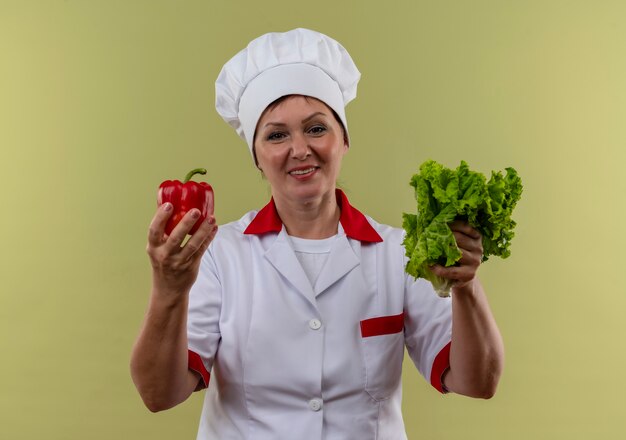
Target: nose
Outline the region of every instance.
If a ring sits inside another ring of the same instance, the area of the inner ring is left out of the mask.
[[[293,137],[291,148],[291,154],[292,158],[299,160],[304,160],[311,155],[311,150],[309,145],[305,136],[300,134]]]

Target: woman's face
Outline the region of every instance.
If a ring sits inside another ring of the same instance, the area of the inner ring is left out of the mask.
[[[324,195],[334,194],[336,180],[340,171],[342,158],[348,149],[342,126],[335,118],[331,109],[322,102],[314,98],[296,95],[288,97],[274,107],[265,111],[258,122],[254,144],[258,166],[263,172],[272,187],[273,197],[284,198],[296,202],[312,201]]]

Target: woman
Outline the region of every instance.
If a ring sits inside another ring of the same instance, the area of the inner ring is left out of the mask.
[[[436,275],[455,280],[452,299],[439,299],[428,282],[406,275],[402,230],[380,224],[355,209],[335,183],[350,145],[344,107],[354,97],[360,74],[345,49],[329,37],[303,28],[288,32],[267,34],[257,38],[225,65],[216,83],[216,109],[246,141],[256,164],[270,184],[272,197],[267,206],[219,229],[211,216],[182,248],[183,239],[198,219],[198,212],[190,211],[169,237],[163,233],[172,206],[160,206],[150,226],[148,248],[153,270],[153,285],[149,308],[132,356],[131,373],[142,398],[151,411],[165,410],[187,399],[192,392],[208,386],[197,439],[360,439],[406,438],[401,412],[401,368],[405,346],[418,369],[439,391],[486,398],[493,396],[503,365],[502,341],[476,273],[482,256],[481,235],[460,220],[450,225],[463,255],[459,267],[432,267]]]

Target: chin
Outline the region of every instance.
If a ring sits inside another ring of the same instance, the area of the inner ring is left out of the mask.
[[[334,191],[331,189],[323,189],[316,185],[312,185],[307,187],[302,187],[294,189],[290,194],[293,198],[304,201],[310,201],[318,199],[323,196],[327,193]]]

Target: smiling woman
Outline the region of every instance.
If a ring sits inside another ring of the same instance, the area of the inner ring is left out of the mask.
[[[406,275],[402,230],[378,223],[354,208],[335,184],[350,143],[345,108],[355,96],[360,73],[346,50],[330,37],[304,28],[282,33],[270,33],[257,38],[225,65],[216,82],[216,109],[245,141],[256,163],[271,185],[272,198],[267,205],[217,229],[211,216],[183,247],[182,241],[199,214],[190,212],[169,236],[163,228],[171,212],[159,207],[150,227],[148,250],[153,268],[153,286],[149,310],[133,352],[131,373],[145,404],[154,411],[170,408],[187,399],[192,392],[208,387],[197,439],[247,438],[270,439],[338,438],[347,439],[406,438],[401,410],[401,374],[405,346],[419,372],[440,392],[452,391],[475,397],[490,397],[494,393],[502,368],[502,341],[476,274],[481,236],[462,222],[451,226],[463,255],[454,273],[437,273],[444,278],[458,277],[460,271],[468,282],[453,289],[453,300],[438,297],[429,283]]]
[[[335,183],[340,172],[342,159],[348,148],[342,125],[333,115],[331,109],[319,100],[298,95],[290,95],[279,103],[266,110],[260,118],[254,144],[254,151],[258,166],[270,183],[274,200],[289,234],[296,237],[322,239],[336,234],[339,216],[339,210],[335,198]]]

